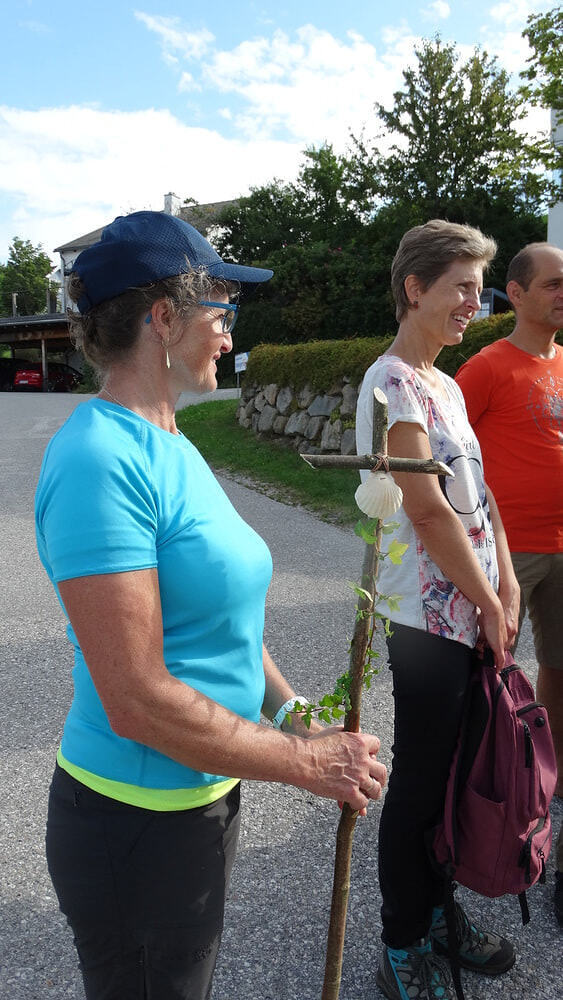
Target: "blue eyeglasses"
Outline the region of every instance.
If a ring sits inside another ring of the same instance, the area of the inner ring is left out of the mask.
[[[222,333],[231,334],[235,325],[239,308],[239,305],[235,303],[229,303],[201,300],[197,305],[223,309],[223,314],[221,318],[222,327],[221,325]]]

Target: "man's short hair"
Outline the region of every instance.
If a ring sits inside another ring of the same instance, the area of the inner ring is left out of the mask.
[[[528,290],[529,286],[535,275],[537,269],[535,261],[535,251],[539,249],[558,249],[547,242],[536,242],[527,245],[520,250],[509,263],[506,276],[506,285],[511,281],[515,281],[524,291]]]

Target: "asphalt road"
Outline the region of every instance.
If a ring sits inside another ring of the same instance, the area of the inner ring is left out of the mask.
[[[43,849],[46,796],[62,724],[71,694],[71,659],[61,611],[36,556],[33,528],[33,495],[42,454],[48,439],[80,399],[75,396],[0,394],[0,508],[2,512],[0,658],[3,722],[0,735],[0,1000],[84,1000],[70,934],[60,913],[47,875]],[[339,812],[334,804],[290,787],[246,782],[243,793],[244,811],[240,849],[229,896],[223,945],[215,979],[214,1000],[319,1000],[322,987],[325,939],[331,893],[334,840]],[[327,525],[301,509],[284,505],[231,480],[220,480],[243,516],[263,535],[272,549],[275,571],[268,599],[266,638],[273,655],[299,692],[316,698],[326,692],[347,665],[347,643],[353,627],[353,597],[345,581],[358,579],[363,548],[351,531]],[[522,928],[516,899],[487,900],[461,890],[460,897],[475,920],[501,931],[515,942],[518,954],[516,967],[498,981],[465,975],[466,1000],[560,999],[563,995],[563,937],[552,912],[553,860],[549,858],[547,886],[536,886],[529,894],[532,923]],[[380,1000],[374,977],[380,946],[379,896],[376,873],[376,843],[380,805],[374,805],[367,819],[357,823],[341,1000]],[[385,667],[364,699],[363,728],[377,732],[382,741],[382,759],[389,765],[392,715],[390,681]],[[535,664],[527,627],[517,659],[534,678]],[[557,829],[563,814],[561,799],[552,808]]]

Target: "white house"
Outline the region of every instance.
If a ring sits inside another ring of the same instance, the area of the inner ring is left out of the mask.
[[[548,242],[563,249],[563,203],[561,200],[549,209],[548,220]],[[551,123],[553,140],[555,145],[559,147],[563,147],[563,116],[560,112],[558,122],[556,113],[552,108],[551,115]]]
[[[170,193],[164,196],[164,213],[171,215],[177,215],[192,225],[208,238],[216,225],[217,217],[225,206],[232,204],[231,200],[205,204],[183,205],[177,195]],[[57,271],[64,276],[70,274],[74,262],[80,252],[100,240],[104,226],[96,230],[81,236],[54,249],[60,256],[60,265]],[[62,312],[73,305],[67,299],[65,283],[63,280],[60,298]],[[56,276],[54,280],[61,280]]]

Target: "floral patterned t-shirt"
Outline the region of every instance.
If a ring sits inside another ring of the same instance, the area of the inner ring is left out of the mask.
[[[397,422],[417,423],[427,433],[433,457],[449,466],[455,474],[455,478],[439,476],[440,485],[446,499],[461,521],[483,570],[494,589],[498,590],[498,572],[495,543],[486,495],[480,447],[467,418],[463,396],[455,382],[445,374],[435,369],[444,384],[445,396],[434,396],[412,367],[394,355],[382,355],[366,372],[359,395],[356,418],[357,454],[369,454],[372,449],[373,389],[378,386],[387,396],[389,428]],[[473,646],[477,638],[477,618],[475,606],[448,580],[423,547],[402,507],[392,519],[399,522],[399,528],[391,535],[383,536],[389,542],[394,538],[409,545],[398,567],[385,558],[380,565],[378,588],[381,594],[401,594],[400,609],[392,613],[392,620]]]

